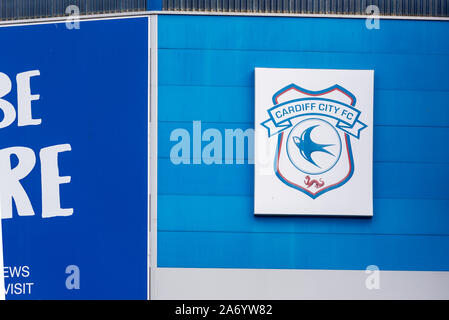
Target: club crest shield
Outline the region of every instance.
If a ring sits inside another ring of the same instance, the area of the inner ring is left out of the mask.
[[[274,173],[282,183],[303,193],[313,199],[342,186],[350,180],[355,170],[351,142],[361,140],[360,132],[368,126],[360,121],[361,112],[356,108],[356,96],[340,85],[335,85],[319,91],[312,91],[292,83],[274,93],[272,97],[272,105],[267,110],[268,119],[260,124],[266,128],[269,137],[277,137],[277,143],[274,161]]]

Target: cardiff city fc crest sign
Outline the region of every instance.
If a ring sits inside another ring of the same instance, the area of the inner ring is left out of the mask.
[[[372,215],[372,158],[373,70],[274,69],[256,68],[256,107],[255,111],[256,141],[255,164],[255,214],[355,215],[366,216]]]

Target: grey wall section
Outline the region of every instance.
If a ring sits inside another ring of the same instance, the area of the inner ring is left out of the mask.
[[[170,10],[199,11],[224,12],[246,12],[269,13],[304,13],[327,14],[366,14],[366,8],[370,5],[376,5],[379,9],[381,15],[418,16],[428,16],[445,17],[449,16],[448,4],[449,0],[163,0],[163,10]]]
[[[109,13],[133,11],[141,11],[146,10],[146,0],[0,0],[0,20],[10,20],[34,18],[51,17],[62,16],[66,15],[66,8],[71,5],[75,5],[79,7],[80,13],[82,15],[90,14]]]

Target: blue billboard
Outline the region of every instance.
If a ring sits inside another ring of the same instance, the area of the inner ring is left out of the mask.
[[[82,21],[78,24],[54,23],[0,27],[0,40],[2,47],[0,54],[0,184],[6,299],[147,299],[148,281],[147,251],[148,215],[148,17]]]

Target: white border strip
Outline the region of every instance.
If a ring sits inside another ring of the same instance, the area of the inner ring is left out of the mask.
[[[378,271],[379,287],[368,289],[366,282],[372,283],[373,272],[369,273],[363,270],[317,270],[241,269],[215,269],[157,268],[157,274],[158,280],[155,299],[184,300],[266,300],[333,299],[356,299],[360,300],[371,299],[449,299],[449,272],[405,271]]]
[[[103,14],[85,15],[80,15],[79,19],[80,21],[91,20],[125,18],[148,17],[158,15],[179,15],[202,16],[234,16],[257,17],[284,17],[321,18],[331,18],[354,19],[369,19],[378,18],[381,20],[410,20],[433,21],[449,21],[449,17],[414,16],[393,16],[381,15],[377,16],[373,15],[325,14],[312,14],[276,13],[258,13],[236,12],[210,12],[200,11],[196,12],[190,11],[186,12],[178,11],[141,11],[137,12],[130,12]],[[64,16],[62,17],[57,17],[30,19],[0,21],[0,27],[7,26],[20,26],[34,24],[65,23],[70,16]]]
[[[147,96],[147,149],[148,147],[147,154],[147,300],[151,299],[150,298],[151,274],[151,243],[150,239],[151,231],[151,186],[150,182],[151,160],[151,97],[151,17],[148,17],[148,33],[147,37],[148,37],[147,43],[148,47],[147,60]]]
[[[158,140],[158,70],[158,15],[152,15],[149,22],[150,24],[150,64],[151,68],[150,93],[151,100],[150,111],[150,163],[151,163],[148,180],[150,185],[150,203],[151,207],[150,222],[150,229],[149,240],[150,244],[149,248],[150,260],[149,295],[149,299],[155,298],[155,289],[157,285],[157,279],[156,275],[157,265],[157,170],[158,164],[157,160]]]

